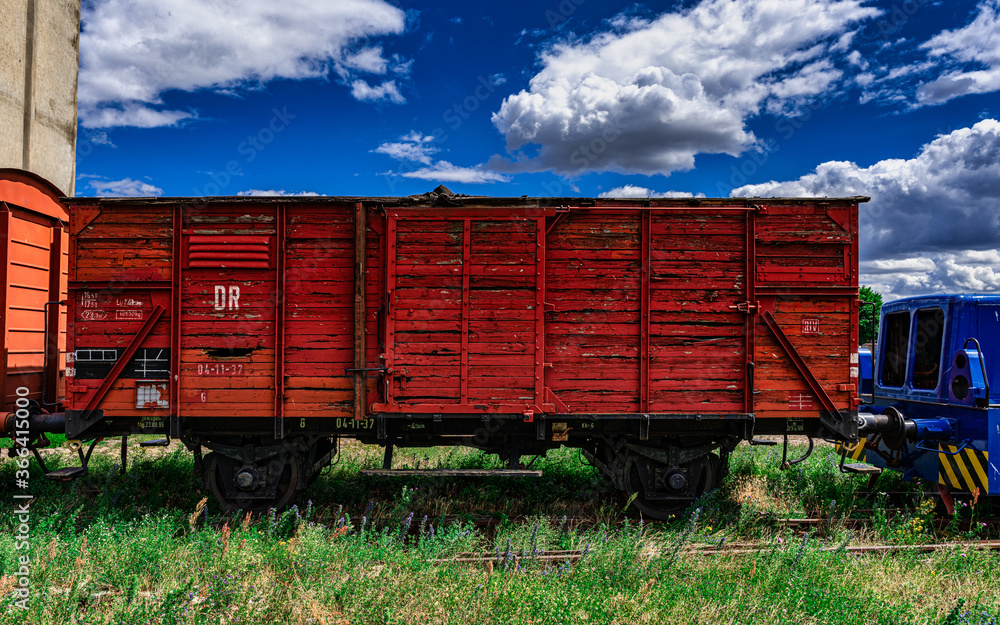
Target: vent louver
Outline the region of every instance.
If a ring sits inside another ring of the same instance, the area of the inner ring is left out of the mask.
[[[224,235],[218,236],[198,235],[189,237],[187,266],[197,268],[259,268],[266,269],[270,267],[270,237],[265,235],[261,236],[249,235]]]

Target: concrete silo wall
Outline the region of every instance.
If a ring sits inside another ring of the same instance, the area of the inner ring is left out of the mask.
[[[21,168],[38,174],[51,182],[68,195],[74,194],[77,111],[77,82],[79,58],[80,0],[0,0],[0,66],[0,167]]]

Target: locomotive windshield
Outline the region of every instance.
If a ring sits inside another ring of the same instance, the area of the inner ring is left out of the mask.
[[[941,307],[918,310],[916,317],[917,329],[914,356],[913,385],[915,389],[935,389],[938,385],[945,315]]]
[[[888,314],[885,319],[885,340],[882,364],[881,381],[884,386],[893,387],[902,387],[905,380],[908,344],[910,325],[910,315],[908,311]]]

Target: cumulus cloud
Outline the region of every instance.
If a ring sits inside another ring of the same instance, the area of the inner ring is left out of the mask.
[[[395,81],[386,81],[374,86],[361,79],[356,79],[351,84],[351,88],[352,96],[361,101],[376,101],[387,100],[399,104],[405,103],[405,99],[399,91]]]
[[[969,293],[1000,293],[1000,249],[929,254],[925,256],[884,261],[865,261],[859,264],[863,282],[881,293],[888,299],[919,294],[960,292]]]
[[[861,207],[861,247],[863,280],[878,280],[891,294],[904,295],[944,290],[973,291],[995,291],[1000,289],[996,272],[1000,239],[1000,121],[989,119],[935,138],[912,159],[887,159],[864,168],[852,162],[833,161],[820,164],[814,172],[792,181],[773,181],[733,189],[733,196],[839,196],[870,195],[873,201]]]
[[[153,197],[162,195],[163,190],[149,183],[128,178],[113,181],[101,180],[91,180],[88,184],[94,191],[94,195],[98,197]]]
[[[611,30],[582,41],[559,42],[540,55],[541,69],[531,80],[528,88],[506,98],[491,120],[504,135],[514,162],[494,158],[493,166],[513,171],[553,170],[568,176],[590,171],[613,171],[664,175],[693,168],[696,153],[720,153],[736,155],[755,146],[757,138],[744,126],[747,119],[764,111],[786,113],[821,94],[827,95],[841,80],[844,71],[834,63],[853,68],[847,51],[852,33],[861,22],[880,14],[859,0],[793,0],[762,3],[756,0],[703,0],[693,8],[650,20],[618,16],[610,24]]]
[[[659,192],[640,186],[627,184],[601,193],[598,197],[605,198],[674,198],[697,197],[706,197],[701,193],[694,195],[690,192],[676,191],[669,191]]]
[[[386,142],[371,151],[387,155],[397,160],[412,161],[430,165],[432,161],[431,155],[441,151],[432,144],[434,137],[430,135],[423,135],[416,131],[412,131],[394,142]]]
[[[320,194],[312,191],[299,191],[273,190],[249,189],[237,193],[237,196],[277,197],[285,196],[286,197],[313,197],[320,196]]]
[[[372,46],[364,48],[358,52],[345,57],[343,60],[343,65],[348,68],[355,69],[365,72],[377,74],[385,74],[389,62],[383,55],[383,51],[381,46]]]
[[[197,118],[195,111],[158,111],[143,105],[128,103],[110,108],[94,107],[82,102],[79,111],[82,125],[87,128],[107,128],[129,126],[141,128],[150,128],[166,126],[173,126],[183,121],[188,121]]]
[[[943,63],[960,66],[946,72],[935,79],[920,85],[917,92],[917,103],[922,104],[939,104],[956,97],[970,94],[991,92],[1000,90],[1000,0],[988,0],[978,5],[978,15],[967,25],[958,29],[943,31],[921,46],[927,50],[930,57]]]
[[[429,167],[423,167],[412,171],[398,172],[389,172],[390,175],[400,175],[407,178],[413,178],[441,182],[478,183],[484,183],[507,182],[510,178],[479,166],[471,167],[461,167],[442,160]]]
[[[959,28],[942,31],[928,40],[919,44],[909,38],[900,38],[869,52],[870,58],[861,62],[862,72],[853,79],[862,90],[861,103],[874,102],[895,107],[902,105],[909,109],[942,104],[955,98],[967,95],[989,93],[1000,90],[1000,0],[982,0],[971,13],[967,24]],[[900,19],[897,7],[890,17],[890,21]],[[879,25],[881,29],[890,23],[884,20]]]
[[[482,165],[468,167],[458,166],[443,160],[434,161],[432,156],[441,150],[433,145],[434,136],[412,131],[396,141],[385,142],[372,150],[403,162],[405,167],[400,171],[387,171],[383,175],[398,176],[442,182],[484,183],[507,182],[509,178],[493,171]]]
[[[393,80],[365,88],[357,86],[358,75],[408,71],[408,65],[395,57],[387,59],[380,46],[367,43],[368,38],[403,33],[405,26],[405,13],[382,0],[351,0],[317,3],[306,0],[228,2],[224,0],[96,0],[83,3],[80,48],[79,102],[81,123],[86,127],[136,126],[147,127],[175,125],[196,116],[196,111],[164,109],[162,95],[169,90],[193,91],[208,89],[224,92],[255,87],[277,78],[298,79],[325,77],[332,71],[344,81],[351,81],[352,92],[358,99],[404,101]]]

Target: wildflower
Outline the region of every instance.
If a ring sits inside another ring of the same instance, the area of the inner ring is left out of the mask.
[[[410,512],[403,524],[400,537],[401,541],[403,540],[408,533],[414,516],[414,512]]]

